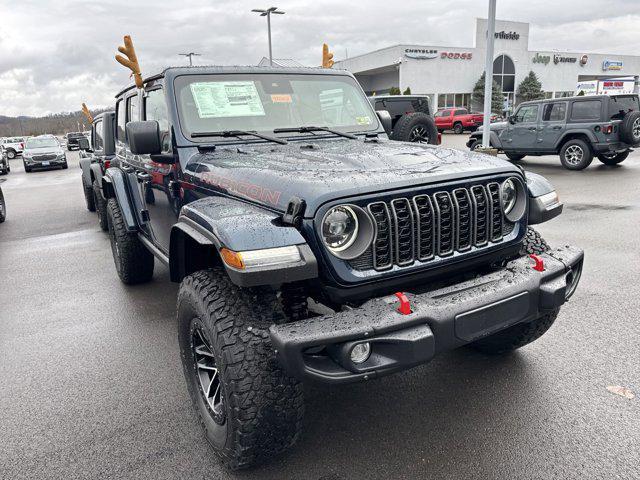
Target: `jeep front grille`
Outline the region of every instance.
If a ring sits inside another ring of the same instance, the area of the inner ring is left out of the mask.
[[[503,214],[500,202],[500,190],[498,182],[485,185],[474,185],[469,188],[458,188],[451,191],[438,191],[432,194],[422,194],[411,197],[396,198],[388,202],[377,201],[367,205],[367,210],[371,215],[376,227],[376,235],[371,248],[362,257],[351,261],[351,265],[357,269],[373,268],[377,270],[391,269],[393,265],[402,266],[412,265],[416,260],[423,262],[439,257],[451,256],[456,252],[466,252],[474,248],[486,247],[490,242],[497,243],[503,240]]]

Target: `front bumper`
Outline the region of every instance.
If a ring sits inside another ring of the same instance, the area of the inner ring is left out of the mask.
[[[25,160],[25,164],[29,167],[33,169],[40,169],[38,168],[46,169],[54,167],[58,167],[67,164],[66,158],[60,159],[50,160],[45,162],[41,161]]]
[[[395,296],[372,299],[359,308],[285,324],[270,326],[270,337],[279,360],[288,373],[300,379],[308,379],[326,383],[346,383],[364,380],[404,370],[429,361],[438,353],[456,348],[492,334],[518,323],[531,321],[544,314],[560,307],[579,280],[584,255],[581,249],[567,246],[539,256],[544,260],[544,271],[533,270],[531,258],[522,257],[508,263],[505,268],[455,285],[422,293],[406,293],[411,305],[411,313],[404,315],[397,311],[398,300]],[[351,362],[349,354],[355,345],[369,341],[371,352],[370,358],[360,365]]]

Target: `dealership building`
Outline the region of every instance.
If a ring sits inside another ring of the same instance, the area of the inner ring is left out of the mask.
[[[487,19],[476,19],[475,45],[471,47],[453,47],[430,45],[395,45],[336,62],[334,68],[346,69],[354,74],[369,95],[388,93],[393,86],[403,91],[409,86],[412,94],[428,94],[437,108],[454,107],[481,108],[472,99],[473,88],[484,71],[487,39]],[[633,91],[634,76],[640,75],[640,56],[578,52],[529,50],[529,23],[496,20],[495,29],[493,79],[501,85],[505,99],[505,111],[510,109],[519,102],[516,94],[517,87],[530,71],[535,72],[548,99],[570,96],[582,90],[585,94],[602,93],[629,93]]]

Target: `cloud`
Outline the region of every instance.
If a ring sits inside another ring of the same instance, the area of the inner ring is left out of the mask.
[[[95,108],[112,106],[114,94],[130,82],[127,71],[116,63],[113,57],[125,34],[132,34],[144,74],[151,74],[166,66],[184,64],[186,60],[177,53],[193,51],[203,54],[193,60],[202,64],[254,64],[268,54],[265,19],[249,11],[253,8],[272,6],[251,0],[183,0],[179,2],[159,2],[155,0],[105,0],[98,2],[87,0],[23,0],[19,2],[0,0],[0,9],[3,13],[3,28],[0,32],[0,115],[35,115],[79,109],[82,101]],[[454,3],[431,0],[406,0],[392,4],[387,1],[345,2],[341,0],[289,1],[278,6],[287,14],[275,17],[272,22],[274,54],[275,58],[292,58],[308,65],[319,65],[322,42],[328,42],[337,59],[400,43],[471,46],[474,40],[475,17],[486,17],[487,1],[461,0]],[[537,1],[513,0],[498,2],[498,18],[531,22],[530,47],[534,49],[635,54],[640,48],[637,26],[640,22],[637,0],[611,0],[603,10],[601,0],[541,0]]]

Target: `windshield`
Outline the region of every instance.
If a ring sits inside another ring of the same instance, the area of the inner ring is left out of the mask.
[[[343,132],[359,132],[376,130],[378,126],[377,118],[369,102],[354,79],[349,76],[301,74],[227,74],[223,75],[189,75],[176,78],[175,83],[179,114],[182,131],[190,139],[193,134],[234,130],[254,131],[273,134],[274,129],[293,128],[304,126],[326,127]]]
[[[39,148],[48,147],[57,147],[59,146],[58,142],[55,138],[51,137],[45,137],[41,138],[31,138],[27,141],[26,146],[27,149]]]

